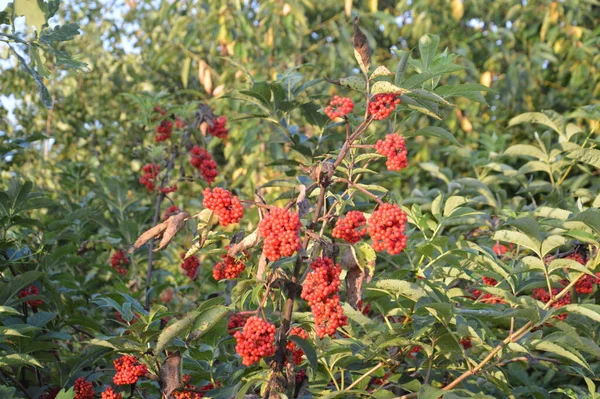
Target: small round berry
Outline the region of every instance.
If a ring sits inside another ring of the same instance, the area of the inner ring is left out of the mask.
[[[101,395],[101,399],[123,399],[121,394],[120,393],[116,393],[112,388],[113,387],[108,387]]]
[[[18,294],[19,298],[25,298],[31,296],[38,296],[40,292],[38,288],[34,285],[31,285],[21,290]],[[42,299],[39,299],[35,300],[29,300],[24,302],[32,308],[32,309],[36,309],[43,304],[43,300]]]

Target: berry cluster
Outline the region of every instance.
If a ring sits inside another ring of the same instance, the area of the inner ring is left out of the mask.
[[[137,382],[138,378],[143,376],[148,372],[146,365],[140,363],[134,355],[125,355],[113,361],[115,369],[117,372],[113,378],[113,382],[118,385],[122,385],[133,384]]]
[[[192,155],[190,160],[190,164],[194,167],[199,170],[202,176],[209,184],[213,182],[218,174],[217,165],[208,151],[196,145],[189,151]]]
[[[295,375],[296,385],[300,385],[305,379],[309,379],[308,378],[306,374],[306,370],[304,369],[302,369]]]
[[[366,233],[365,224],[366,226],[366,219],[362,213],[358,211],[350,211],[343,217],[338,220],[335,227],[332,232],[332,236],[336,238],[342,239],[352,244],[354,244],[360,240]]]
[[[130,262],[126,256],[124,250],[120,249],[111,256],[110,261],[111,267],[115,269],[119,274],[123,275],[127,273],[127,269],[125,267],[129,265]]]
[[[93,399],[94,395],[94,391],[93,386],[91,382],[86,381],[84,377],[80,377],[75,381],[74,388],[75,394],[74,399]]]
[[[233,195],[230,191],[217,187],[211,191],[210,188],[206,188],[203,193],[204,197],[203,206],[215,212],[218,218],[221,226],[226,226],[233,223],[238,223],[243,216],[243,207],[238,197]]]
[[[493,304],[505,304],[506,302],[505,300],[499,297],[489,293],[484,293],[480,290],[475,289],[471,291],[472,294],[471,299],[476,300],[482,303]]]
[[[182,262],[181,267],[185,272],[186,275],[190,278],[195,278],[198,269],[200,264],[199,258],[196,256],[190,256]],[[181,254],[181,258],[184,259],[186,254],[185,255],[185,252]]]
[[[275,261],[284,256],[291,256],[298,250],[301,244],[300,241],[299,232],[301,225],[299,215],[285,209],[277,208],[271,210],[267,216],[259,223],[259,231],[264,240],[263,252],[269,261]]]
[[[350,98],[340,97],[336,95],[331,100],[328,106],[324,109],[324,113],[332,120],[334,120],[339,117],[342,117],[348,114],[352,111],[354,107],[354,103]]]
[[[404,137],[397,134],[390,134],[386,136],[385,140],[378,140],[375,146],[377,153],[387,157],[386,164],[387,169],[391,171],[400,171],[408,166],[407,157],[407,151]]]
[[[237,331],[234,335],[237,342],[236,351],[242,358],[242,365],[249,366],[257,362],[262,358],[272,356],[275,352],[275,348],[274,344],[276,329],[275,325],[268,322],[256,316],[251,316],[246,322],[242,331]]]
[[[508,252],[509,249],[505,246],[499,243],[496,243],[492,248],[493,252],[498,256],[502,256],[504,253]]]
[[[165,220],[181,211],[182,210],[178,207],[174,205],[171,205],[166,211],[163,217],[164,221]]]
[[[190,384],[191,379],[191,375],[187,374],[183,376],[184,389],[189,389],[189,391],[179,391],[173,392],[175,399],[200,399],[205,397],[206,392],[216,388],[215,384],[210,383],[198,389],[192,384]],[[220,386],[218,382],[217,381],[217,386]]]
[[[209,134],[221,139],[225,139],[228,135],[229,131],[226,126],[227,122],[227,116],[219,116],[213,120],[213,127],[208,129]]]
[[[167,119],[163,119],[158,126],[156,130],[155,139],[156,142],[160,142],[168,140],[171,137],[173,128],[173,122]]]
[[[165,116],[167,113],[168,112],[159,105],[155,105],[157,106],[154,106],[153,111],[160,114],[160,115]]]
[[[404,233],[407,216],[397,205],[387,203],[382,205],[374,211],[368,222],[368,230],[373,242],[373,248],[377,251],[382,251],[386,250],[390,255],[398,255],[406,246],[407,238]]]
[[[414,358],[417,353],[421,352],[423,348],[420,346],[413,346],[410,351],[408,355],[410,358]]]
[[[552,297],[556,296],[561,290],[557,288],[552,288],[552,295],[549,294],[548,290],[541,288],[535,288],[532,292],[532,297],[544,303],[544,304],[550,301]],[[554,308],[559,308],[566,305],[571,303],[571,297],[570,293],[566,293],[562,298],[550,305]],[[560,314],[554,317],[560,320],[564,320],[567,316],[565,312],[564,314]]]
[[[25,298],[29,296],[35,296],[39,295],[40,291],[35,285],[31,285],[21,290],[18,294],[19,298]],[[43,304],[43,300],[39,299],[35,300],[31,300],[27,301],[24,302],[32,308],[32,309],[36,309]]]
[[[245,270],[245,266],[243,262],[236,260],[235,258],[226,254],[222,256],[222,261],[216,264],[213,269],[213,277],[215,280],[232,279],[236,278]]]
[[[244,314],[236,313],[229,318],[227,325],[227,330],[229,334],[229,335],[233,336],[237,330],[238,330],[244,327],[247,321],[250,316]]]
[[[293,358],[293,363],[298,365],[302,363],[302,358],[304,355],[304,351],[296,346],[295,342],[289,340],[286,347],[291,353]],[[294,327],[289,331],[289,336],[296,335],[305,340],[309,337],[305,330],[300,327]]]
[[[461,344],[465,350],[468,349],[470,349],[472,346],[472,341],[470,337],[463,337],[460,341]]]
[[[174,186],[161,187],[160,186],[159,191],[165,194],[171,193],[176,191],[178,187],[177,184],[172,185]]]
[[[600,285],[600,273],[596,273],[596,276],[586,275],[580,278],[576,283],[574,287],[578,294],[588,294],[592,293],[595,285]],[[570,259],[575,261],[583,265],[587,264],[586,263],[586,259],[582,254],[578,253],[573,253],[565,257],[565,259]]]
[[[486,276],[483,276],[482,279],[483,283],[488,286],[496,286],[497,284],[497,280]]]
[[[362,314],[367,315],[371,312],[371,306],[372,305],[368,304],[365,305],[362,299],[358,301],[357,306],[357,310],[361,311]]]
[[[121,394],[120,393],[116,393],[112,388],[113,387],[108,387],[101,395],[101,399],[123,399]]]
[[[341,281],[339,277],[341,273],[341,266],[338,264],[334,264],[332,260],[328,258],[318,258],[310,264],[312,270],[307,276],[303,285],[301,297],[306,300],[311,308],[311,311],[315,320],[315,328],[317,335],[321,338],[327,335],[331,336],[334,335],[338,328],[347,324],[347,318],[343,313],[343,309],[340,304],[340,298],[338,294]]]
[[[396,94],[392,93],[382,93],[380,94],[376,94],[371,100],[368,107],[368,113],[373,115],[374,119],[378,120],[382,120],[387,118],[395,109],[396,105],[400,104],[401,102],[400,98]]]
[[[143,176],[139,178],[139,183],[147,187],[148,192],[152,192],[156,187],[156,183],[155,181],[160,171],[160,165],[149,163],[142,167]]]

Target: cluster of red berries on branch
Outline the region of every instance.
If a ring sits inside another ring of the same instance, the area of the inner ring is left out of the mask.
[[[401,101],[398,95],[393,93],[381,93],[373,96],[368,106],[368,113],[373,116],[374,120],[382,120],[387,118],[394,111],[396,106],[401,103]]]
[[[213,269],[213,278],[218,281],[219,280],[228,279],[234,279],[238,277],[245,269],[244,263],[231,256],[226,254],[222,256],[222,261],[216,264]]]
[[[360,312],[364,315],[368,315],[371,311],[371,306],[372,305],[368,304],[365,305],[362,299],[358,301],[357,306],[357,310],[362,311]]]
[[[410,350],[408,354],[408,357],[413,358],[415,357],[417,353],[421,352],[423,349],[422,347],[417,345],[418,346],[413,346]]]
[[[269,261],[275,261],[282,257],[293,255],[299,248],[301,244],[300,240],[299,231],[301,227],[300,219],[298,214],[281,208],[273,208],[259,224],[259,233],[264,239],[263,252]]]
[[[215,179],[218,174],[217,165],[208,151],[196,145],[190,151],[191,154],[190,163],[193,167],[199,170],[202,176],[207,183],[211,184]]]
[[[385,203],[373,212],[368,222],[368,231],[373,241],[373,248],[377,251],[386,251],[391,255],[398,255],[406,246],[407,238],[404,233],[406,226],[407,216],[405,212],[400,209],[397,205],[393,204]]]
[[[125,355],[113,361],[116,372],[115,376],[113,378],[113,382],[117,385],[124,385],[133,384],[137,382],[139,378],[144,376],[148,371],[146,365],[140,363],[136,357],[132,355]]]
[[[18,294],[19,298],[25,298],[31,296],[35,296],[39,295],[40,291],[35,285],[31,285],[21,290]],[[39,299],[35,300],[29,300],[24,302],[28,305],[33,309],[36,309],[43,304],[43,300]]]
[[[185,258],[186,253],[185,252],[181,254],[181,258],[184,259],[181,265],[181,267],[185,272],[186,275],[190,278],[195,278],[198,269],[200,264],[199,258],[196,256],[191,256],[186,259]]]
[[[191,375],[187,374],[183,376],[184,388],[189,390],[188,391],[182,390],[173,392],[175,399],[199,399],[204,398],[207,392],[221,385],[217,382],[216,386],[212,383],[207,384],[198,389],[194,385],[190,383],[191,379]]]
[[[115,269],[119,274],[123,275],[127,273],[126,267],[128,266],[130,262],[125,253],[121,248],[111,256],[110,261],[111,267]]]
[[[177,191],[178,186],[177,185],[177,184],[172,185],[174,186],[161,187],[160,186],[159,191],[164,194],[172,193],[173,192]]]
[[[171,205],[166,211],[163,217],[164,221],[165,220],[181,211],[180,208],[174,205]]]
[[[506,246],[499,243],[496,243],[492,248],[493,252],[498,256],[501,256],[508,252],[510,250],[511,250],[514,245],[511,243],[509,247]]]
[[[257,316],[253,316],[249,318],[241,331],[236,331],[233,337],[237,340],[236,351],[242,358],[242,365],[249,366],[257,362],[262,358],[274,355],[275,351],[275,345],[274,345],[276,329],[275,325]]]
[[[387,157],[386,164],[387,169],[391,171],[400,171],[408,166],[407,155],[407,151],[404,137],[397,134],[390,134],[386,136],[385,140],[378,140],[375,146],[377,153]]]
[[[478,301],[482,303],[493,304],[504,304],[507,302],[503,299],[490,293],[485,293],[480,290],[476,289],[471,291],[472,296],[470,298]],[[498,282],[494,279],[483,275],[482,279],[483,283],[488,286],[496,286]]]
[[[472,341],[470,337],[465,337],[461,338],[460,342],[462,346],[465,350],[468,349],[470,349],[472,346]]]
[[[587,274],[579,279],[576,283],[574,287],[577,293],[583,295],[592,293],[595,285],[600,285],[600,273],[596,273],[596,276],[589,275]],[[583,265],[587,264],[586,263],[586,259],[582,254],[578,253],[572,253],[565,257],[565,259],[573,260]]]
[[[293,359],[293,363],[297,365],[302,363],[303,359],[301,358],[304,356],[304,352],[301,348],[297,347],[296,343],[294,341],[288,340],[286,347],[291,353]],[[308,339],[308,334],[303,328],[299,327],[292,327],[288,335],[289,337],[294,335],[299,337],[305,340]]]
[[[203,193],[204,196],[203,205],[214,212],[218,218],[221,226],[226,226],[230,224],[237,223],[243,217],[244,209],[238,197],[233,195],[230,191],[217,187],[212,190],[210,188],[206,188]]]
[[[218,116],[213,121],[213,127],[208,129],[208,133],[218,138],[223,139],[227,138],[229,131],[226,126],[227,122],[227,116]]]
[[[319,258],[312,262],[310,266],[312,270],[307,276],[304,282],[301,297],[306,300],[311,308],[312,314],[315,320],[315,328],[317,335],[321,338],[327,335],[333,336],[339,327],[347,325],[347,318],[343,313],[343,309],[340,303],[339,290],[341,282],[339,277],[341,273],[341,266],[335,263],[330,259],[325,257]]]
[[[75,394],[74,399],[94,399],[94,391],[92,383],[88,381],[86,381],[84,377],[80,377],[75,381],[74,388]]]
[[[350,211],[343,217],[338,220],[332,232],[332,236],[336,238],[342,239],[352,244],[357,243],[367,232],[365,227],[366,223],[366,219],[362,212],[356,211]]]
[[[554,297],[560,293],[562,289],[556,288],[552,288],[552,296],[547,289],[543,288],[536,288],[532,290],[532,297],[539,300],[545,304],[550,301],[552,297]],[[568,292],[557,301],[556,300],[550,307],[557,309],[571,303],[571,296]],[[564,320],[568,314],[564,313],[556,316],[555,317],[560,320]]]
[[[154,106],[153,111],[160,114],[161,116],[165,116],[167,113],[168,112],[159,105],[155,105],[157,106]]]
[[[331,100],[328,106],[324,109],[324,113],[332,120],[335,120],[336,118],[343,117],[353,111],[354,105],[353,101],[349,98],[344,97],[340,97],[336,95]]]
[[[244,327],[247,321],[250,316],[245,314],[237,313],[233,313],[228,320],[227,327],[228,334],[232,336],[236,333],[235,332]]]
[[[156,142],[162,142],[167,140],[171,137],[173,129],[173,122],[167,119],[163,119],[158,126],[156,130],[155,139]]]
[[[482,276],[482,280],[485,285],[490,286],[496,286],[498,282],[497,281],[496,279],[490,277],[484,276]]]
[[[123,399],[121,394],[120,393],[116,393],[112,388],[113,387],[108,387],[101,395],[101,399]]]
[[[160,166],[152,163],[148,163],[142,167],[142,171],[144,174],[139,178],[139,183],[147,187],[148,192],[154,191],[156,184],[156,179],[160,171]]]
[[[302,369],[295,375],[296,385],[299,385],[307,379],[308,379],[307,375],[306,374],[306,370],[304,369]]]

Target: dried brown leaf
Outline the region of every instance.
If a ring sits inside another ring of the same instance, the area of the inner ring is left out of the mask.
[[[140,235],[128,252],[131,254],[152,239],[158,239],[162,237],[159,247],[155,251],[161,250],[165,248],[185,223],[190,214],[186,212],[180,212],[179,214],[173,215],[163,222],[149,229]]]
[[[173,392],[181,387],[181,377],[180,372],[181,356],[179,352],[169,353],[169,355],[160,368],[160,384],[163,396],[165,398],[169,399],[174,398]]]
[[[369,46],[367,38],[360,28],[359,18],[357,16],[354,20],[354,36],[353,36],[355,56],[364,74],[367,75],[369,70],[371,58],[371,50]]]
[[[230,245],[230,249],[228,251],[228,255],[234,256],[238,253],[247,249],[255,247],[259,242],[261,240],[257,229],[244,238],[238,244]]]

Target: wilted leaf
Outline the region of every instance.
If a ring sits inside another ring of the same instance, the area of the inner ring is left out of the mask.
[[[157,239],[162,237],[160,244],[154,251],[165,249],[177,233],[184,225],[186,221],[189,217],[189,213],[183,211],[170,217],[165,221],[153,227],[142,234],[135,242],[133,246],[129,249],[128,253],[132,253],[138,249],[151,239]]]
[[[356,58],[363,73],[367,76],[369,70],[371,58],[371,50],[368,43],[366,35],[361,31],[360,26],[359,19],[357,16],[354,20],[354,34],[353,38],[354,44],[354,53]]]
[[[164,397],[170,399],[175,397],[171,394],[181,386],[181,378],[180,374],[181,356],[178,351],[176,352],[170,353],[163,363],[160,369],[160,384],[162,393]]]

